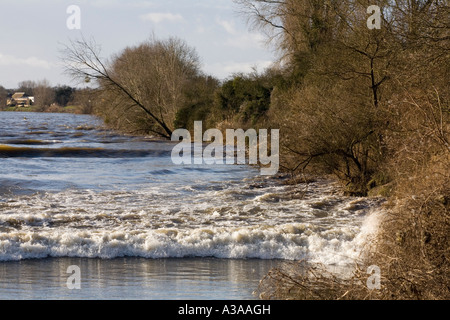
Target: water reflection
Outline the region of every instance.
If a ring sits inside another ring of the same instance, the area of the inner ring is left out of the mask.
[[[158,259],[122,258],[109,260],[70,258],[60,258],[58,259],[24,260],[16,262],[6,262],[0,264],[0,299],[93,299],[100,300],[104,299],[169,300],[197,300],[258,299],[252,293],[257,287],[261,278],[272,268],[281,265],[283,261],[271,260],[243,260],[203,259]],[[81,270],[81,290],[69,290],[66,284],[68,277],[72,274],[65,273],[70,265],[78,265]]]

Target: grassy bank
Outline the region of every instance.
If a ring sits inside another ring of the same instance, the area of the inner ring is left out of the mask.
[[[27,107],[6,107],[2,109],[2,111],[13,112],[37,112],[36,108],[34,106],[31,106]]]
[[[52,106],[44,107],[36,105],[32,106],[24,107],[6,107],[2,109],[2,111],[13,112],[38,112],[59,113],[67,113],[82,114],[83,112],[83,108],[85,107],[79,106],[68,106],[64,107],[58,106]]]

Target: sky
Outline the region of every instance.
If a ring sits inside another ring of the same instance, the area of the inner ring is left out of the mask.
[[[160,40],[176,36],[186,41],[188,45],[195,48],[201,60],[203,71],[222,80],[238,72],[250,72],[254,68],[261,72],[277,59],[273,49],[268,47],[262,33],[249,27],[246,18],[239,13],[239,7],[231,0],[71,0],[0,0],[0,85],[8,89],[17,88],[19,82],[26,80],[48,80],[52,86],[61,85],[78,86],[64,73],[62,51],[65,44],[82,36],[88,39],[94,39],[102,47],[101,56],[107,58],[121,52],[124,48],[142,43],[153,35]],[[74,5],[79,8],[79,16],[68,8]]]

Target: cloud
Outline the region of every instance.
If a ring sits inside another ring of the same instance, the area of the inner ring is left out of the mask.
[[[255,69],[260,72],[269,67],[273,65],[273,61],[265,60],[257,60],[259,61],[245,62],[238,62],[232,61],[220,63],[206,64],[205,67],[206,71],[222,79],[224,79],[236,73],[252,73]]]
[[[248,32],[248,31],[243,32],[237,29],[235,23],[232,21],[223,20],[217,17],[216,23],[224,29],[228,34],[227,39],[221,41],[226,46],[242,49],[252,48],[261,46],[264,42],[265,38],[261,33]]]
[[[217,24],[224,28],[226,32],[232,35],[236,35],[237,33],[237,31],[233,22],[232,21],[222,20],[218,18],[219,19],[216,19]]]
[[[153,8],[157,6],[157,4],[151,1],[127,1],[127,5],[130,6],[138,8]]]
[[[10,55],[4,55],[0,53],[0,66],[26,66],[30,67],[39,68],[50,69],[51,65],[51,63],[45,60],[40,59],[35,57],[21,58]]]
[[[223,67],[224,71],[230,74],[231,73],[242,72],[247,73],[251,72],[255,69],[259,71],[263,70],[271,66],[274,63],[271,61],[264,61],[260,60],[262,61],[250,62],[232,62],[224,65]]]
[[[141,15],[140,18],[145,21],[150,21],[156,24],[158,24],[164,21],[175,22],[185,21],[184,20],[184,19],[180,14],[164,13],[147,13],[149,14]]]
[[[265,41],[265,37],[261,34],[257,33],[243,33],[243,34],[228,38],[224,43],[227,46],[241,49],[245,49],[261,47],[263,46]]]
[[[98,8],[115,8],[124,7],[147,8],[152,8],[156,6],[156,5],[157,4],[152,1],[142,0],[129,0],[125,1],[121,0],[78,0],[79,3],[83,5],[88,4]]]

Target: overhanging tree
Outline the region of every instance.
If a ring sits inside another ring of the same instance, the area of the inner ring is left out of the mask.
[[[165,138],[170,138],[174,129],[173,124],[176,117],[176,113],[182,104],[182,95],[183,89],[189,79],[199,74],[199,59],[194,49],[190,48],[184,41],[174,38],[163,40],[151,39],[135,47],[128,47],[110,60],[106,60],[101,57],[100,46],[93,41],[83,39],[72,41],[64,47],[63,54],[67,73],[79,81],[95,80],[106,102],[103,106],[108,113],[114,105],[121,110],[116,113],[125,116],[129,113],[136,113],[136,109],[145,116],[145,130],[152,133]],[[133,122],[127,119],[129,126],[134,126]]]

